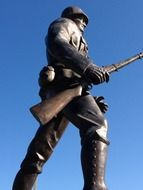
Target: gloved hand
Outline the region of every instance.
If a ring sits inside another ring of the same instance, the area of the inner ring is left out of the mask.
[[[104,97],[102,96],[95,96],[94,98],[102,113],[106,113],[106,112],[108,109],[108,104],[104,102]]]
[[[109,73],[105,71],[106,70],[102,67],[99,67],[93,64],[90,64],[86,69],[84,73],[85,79],[86,77],[88,81],[94,84],[98,84],[102,83],[106,81],[107,83],[109,80]]]

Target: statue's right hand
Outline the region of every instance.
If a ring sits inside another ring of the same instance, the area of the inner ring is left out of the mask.
[[[109,73],[106,71],[105,70],[103,67],[99,67],[93,64],[90,64],[85,71],[84,74],[88,81],[92,83],[97,85],[98,84],[102,83],[106,81],[107,83],[109,80]]]

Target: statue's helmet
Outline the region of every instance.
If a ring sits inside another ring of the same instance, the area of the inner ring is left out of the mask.
[[[73,19],[72,18],[78,17],[77,18],[80,16],[83,16],[85,20],[86,26],[88,23],[88,17],[84,12],[83,10],[78,7],[74,6],[70,6],[70,7],[65,8],[62,13],[61,16],[61,17]]]

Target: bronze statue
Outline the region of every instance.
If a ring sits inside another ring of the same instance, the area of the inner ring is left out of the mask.
[[[91,95],[89,91],[92,85],[96,85],[105,82],[109,82],[109,73],[110,73],[118,69],[143,56],[142,54],[138,54],[131,60],[117,64],[104,67],[100,67],[94,64],[88,56],[88,49],[87,44],[83,36],[84,30],[88,23],[88,16],[78,7],[68,7],[63,10],[60,18],[51,23],[48,30],[48,33],[45,39],[48,64],[41,71],[39,75],[39,79],[41,103],[35,106],[30,109],[33,114],[41,124],[35,136],[29,145],[27,153],[21,165],[21,167],[15,178],[13,185],[13,190],[31,190],[37,177],[42,171],[42,167],[49,158],[62,135],[69,121],[75,125],[79,131],[81,140],[81,161],[84,180],[84,185],[83,190],[107,190],[104,177],[105,173],[106,158],[109,141],[107,138],[108,125],[103,113],[107,112],[108,105],[104,101],[104,97],[95,97]]]

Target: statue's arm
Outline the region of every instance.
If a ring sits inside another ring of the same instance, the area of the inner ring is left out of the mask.
[[[72,31],[71,25],[73,24],[66,22],[63,22],[59,23],[54,23],[54,25],[50,28],[49,32],[49,36],[47,44],[50,51],[58,61],[64,63],[67,68],[70,68],[79,74],[83,74],[84,71],[89,64],[91,64],[91,60],[85,56],[80,53],[75,47],[70,44],[70,42],[73,30]]]
[[[54,23],[54,24],[50,26],[47,40],[46,44],[49,52],[50,52],[52,56],[54,56],[57,61],[63,63],[66,67],[71,69],[82,76],[84,76],[89,83],[98,84],[109,80],[109,76],[107,72],[105,72],[103,68],[99,67],[92,63],[91,59],[90,59],[86,56],[80,53],[75,47],[70,44],[71,37],[74,31],[70,22],[66,22],[67,21],[60,23],[61,22]]]

